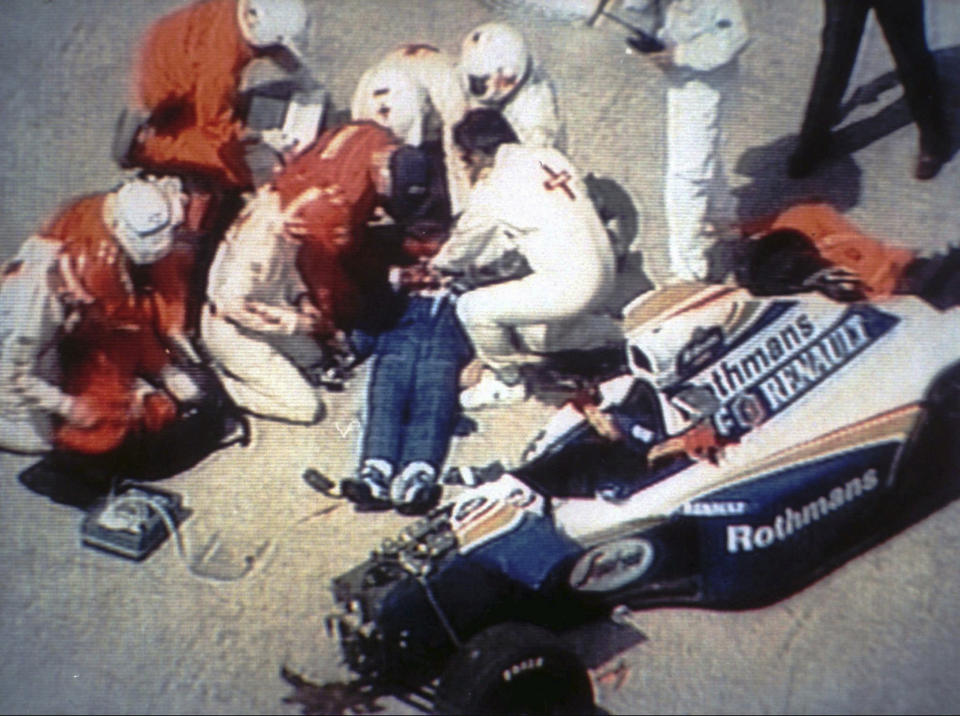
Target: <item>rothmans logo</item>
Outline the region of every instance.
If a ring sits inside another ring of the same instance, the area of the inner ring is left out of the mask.
[[[729,553],[747,552],[766,548],[777,542],[785,541],[791,536],[848,505],[874,489],[880,484],[876,468],[870,468],[861,476],[855,477],[841,486],[834,487],[828,494],[821,496],[798,508],[787,507],[783,513],[776,516],[772,524],[759,526],[743,524],[732,524],[727,526],[727,549]]]

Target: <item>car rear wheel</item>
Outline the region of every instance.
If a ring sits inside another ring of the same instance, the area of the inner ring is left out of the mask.
[[[505,623],[488,628],[472,638],[457,652],[440,678],[436,691],[435,708],[436,713],[471,714],[582,714],[595,712],[592,686],[586,670],[579,658],[569,650],[549,631],[527,623]]]
[[[944,495],[954,496],[960,493],[960,442],[955,438],[960,430],[960,365],[956,365],[937,378],[925,399],[927,412],[916,433],[906,448],[906,452],[899,467],[899,497],[911,503],[925,504],[928,500],[941,501]]]

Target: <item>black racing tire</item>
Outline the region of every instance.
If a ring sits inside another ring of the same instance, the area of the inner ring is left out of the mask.
[[[586,669],[579,658],[547,630],[527,623],[503,623],[488,628],[471,638],[453,657],[439,679],[435,701],[435,712],[446,714],[587,714],[595,712],[593,689]]]
[[[901,510],[903,504],[919,503],[922,507],[928,502],[942,502],[943,497],[952,498],[960,494],[960,442],[956,439],[960,426],[960,363],[942,373],[934,382],[926,397],[926,413],[917,429],[916,433],[905,447],[905,451],[898,464],[898,485],[894,500],[895,510]]]

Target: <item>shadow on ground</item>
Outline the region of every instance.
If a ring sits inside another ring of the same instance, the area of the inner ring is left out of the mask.
[[[859,203],[862,171],[850,155],[910,124],[913,120],[903,96],[871,115],[844,126],[833,133],[833,143],[829,156],[811,176],[797,180],[788,179],[785,169],[788,157],[796,145],[797,134],[782,136],[768,144],[747,149],[736,162],[736,172],[751,179],[749,183],[734,190],[737,203],[737,217],[742,225],[748,225],[772,216],[790,206],[807,201],[817,201],[829,203],[841,211],[849,210]],[[955,156],[960,146],[960,45],[934,52],[943,88],[943,99],[951,134],[950,157]],[[882,94],[898,86],[897,74],[892,71],[881,75],[855,89],[850,98],[840,109],[838,124],[860,107],[878,102]]]

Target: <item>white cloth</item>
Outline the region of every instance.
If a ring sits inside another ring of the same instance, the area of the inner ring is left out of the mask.
[[[708,220],[712,208],[723,201],[726,188],[720,164],[722,96],[720,84],[731,84],[735,79],[731,71],[719,77],[715,72],[724,67],[734,67],[733,62],[746,45],[748,37],[742,10],[737,0],[672,0],[666,7],[664,24],[659,33],[659,38],[673,50],[674,70],[667,93],[667,161],[664,192],[665,210],[669,232],[669,252],[671,273],[680,280],[702,280],[708,277],[708,261],[705,253],[712,238]]]
[[[51,415],[68,415],[73,400],[56,386],[59,369],[56,353],[56,334],[64,319],[64,308],[56,293],[57,271],[60,243],[38,237],[30,237],[23,244],[15,257],[5,265],[0,283],[0,449],[26,453],[41,453],[51,449],[52,432]]]
[[[258,416],[309,424],[319,420],[323,409],[319,394],[297,367],[319,363],[323,356],[321,348],[311,336],[295,334],[296,307],[306,289],[295,264],[298,244],[285,236],[278,195],[262,189],[243,211],[220,245],[210,270],[207,293],[208,299],[201,318],[202,339],[212,359],[212,365],[229,395],[238,406]],[[276,323],[266,322],[260,313],[250,309],[251,303],[272,308],[283,319]]]
[[[468,110],[466,91],[460,85],[453,60],[446,54],[428,46],[405,45],[389,53],[362,75],[351,101],[351,114],[353,119],[374,121],[390,129],[406,144],[418,146],[431,135],[431,122],[439,122],[439,129],[446,160],[448,187],[453,215],[462,211],[469,186],[465,168],[453,144],[452,129]]]
[[[554,149],[507,143],[499,148],[492,171],[475,185],[468,208],[456,225],[449,240],[433,260],[434,267],[450,272],[461,272],[495,261],[508,251],[518,251],[526,260],[533,273],[523,278],[477,289],[459,297],[456,311],[483,362],[496,369],[521,359],[515,340],[515,328],[539,334],[539,347],[545,352],[588,345],[569,345],[571,332],[560,330],[566,341],[560,346],[549,345],[544,325],[580,321],[598,309],[614,287],[615,261],[608,237],[578,173],[568,159]]]

